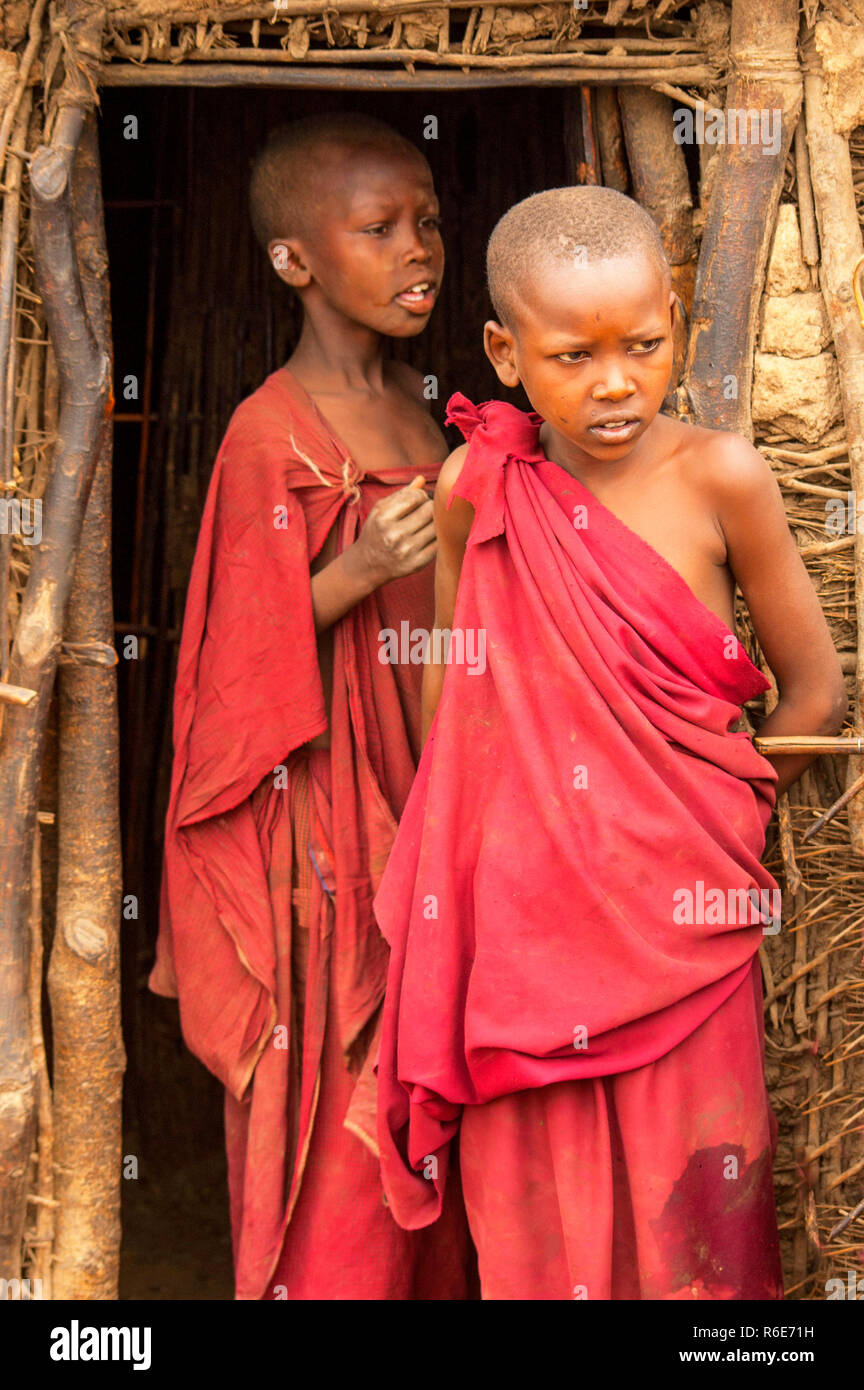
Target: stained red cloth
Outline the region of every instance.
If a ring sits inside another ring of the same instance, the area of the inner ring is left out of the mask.
[[[540,417],[496,401],[477,408],[457,394],[448,409],[471,444],[455,490],[476,508],[458,587],[453,633],[485,635],[486,668],[452,662],[374,910],[392,948],[379,1069],[379,1135],[385,1186],[398,1221],[413,1229],[436,1219],[446,1175],[448,1145],[463,1111],[527,1090],[634,1071],[664,1057],[691,1036],[745,984],[776,899],[777,885],[760,861],[777,775],[745,733],[730,731],[742,704],[767,686],[726,625],[700,602],[675,570],[566,471],[546,458],[539,441]],[[698,1080],[707,1101],[727,1084],[708,1050]],[[719,923],[705,896],[739,891]],[[645,1119],[645,1124],[674,1127],[674,1115]]]
[[[685,1039],[656,1061],[623,1073],[549,1084],[464,1108],[460,1134],[460,1164],[465,1204],[478,1253],[483,1298],[497,1300],[776,1300],[783,1295],[772,1173],[777,1129],[764,1086],[761,972],[755,956],[750,971],[734,993]]]
[[[336,1294],[309,1277],[291,1297],[379,1297],[410,1277],[386,1269],[391,1253],[405,1261],[420,1257],[420,1246],[385,1240],[386,1258],[374,1247],[381,1234],[382,1192],[367,1170],[376,1147],[372,1066],[388,953],[370,908],[412,780],[419,748],[421,666],[381,663],[379,632],[404,620],[428,629],[434,612],[430,569],[393,581],[352,609],[336,626],[329,754],[301,747],[329,727],[318,663],[309,566],[336,525],[339,551],[351,544],[376,501],[412,480],[416,469],[360,473],[299,382],[283,367],[236,409],[215,462],[188,591],[174,702],[174,761],[166,833],[160,930],[150,988],[177,997],[186,1044],[224,1084],[237,1298],[262,1299],[273,1282],[288,1223],[302,1189],[312,1143],[320,1165],[328,1162],[328,1139],[342,1151],[347,1121],[363,1181],[346,1185],[323,1242],[341,1225],[369,1238],[366,1259]],[[339,1057],[347,1075],[340,1082],[341,1115],[321,1089],[332,1084]],[[442,1283],[434,1297],[460,1297],[463,1290],[442,1287],[450,1271],[442,1261]],[[334,1248],[331,1262],[344,1270],[343,1252]]]

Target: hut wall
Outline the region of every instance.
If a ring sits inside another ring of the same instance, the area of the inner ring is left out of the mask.
[[[781,800],[766,859],[784,889],[783,931],[762,950],[766,998],[766,1076],[780,1129],[775,1181],[783,1242],[787,1298],[825,1298],[830,1278],[846,1287],[849,1270],[862,1271],[862,1215],[843,1228],[844,1219],[859,1203],[864,1157],[861,1120],[864,1089],[861,995],[861,926],[864,909],[864,865],[851,848],[848,812],[842,812],[806,844],[802,836],[819,814],[841,796],[847,781],[847,758],[820,758]],[[753,402],[754,440],[774,469],[785,500],[788,519],[816,589],[847,676],[853,724],[855,719],[856,619],[855,504],[835,345],[826,316],[806,157],[800,147],[790,155],[761,302],[759,341],[755,352]],[[860,218],[864,212],[864,141],[860,127],[851,132],[850,145]],[[864,33],[863,27],[849,37],[853,52]]]

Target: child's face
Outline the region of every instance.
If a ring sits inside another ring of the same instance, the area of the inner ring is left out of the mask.
[[[642,254],[578,266],[552,262],[539,264],[519,305],[514,330],[487,322],[484,347],[502,382],[510,387],[521,383],[534,409],[582,455],[598,461],[614,461],[629,453],[659,411],[668,387],[674,352],[672,307],[675,297],[662,270]]]
[[[386,147],[355,152],[336,148],[323,150],[317,182],[320,194],[314,215],[315,235],[286,241],[294,256],[285,278],[302,293],[310,309],[312,297],[344,318],[391,337],[413,337],[427,324],[439,290],[445,264],[438,205],[430,172],[421,155]]]

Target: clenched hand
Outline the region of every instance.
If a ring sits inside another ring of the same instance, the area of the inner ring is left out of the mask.
[[[411,482],[375,504],[352,547],[352,561],[367,575],[375,587],[424,568],[435,557],[436,540],[433,522],[433,503],[426,492],[424,476],[418,475]],[[350,552],[345,551],[346,563]]]

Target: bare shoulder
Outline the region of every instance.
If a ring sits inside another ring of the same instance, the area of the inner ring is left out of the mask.
[[[466,459],[469,445],[465,443],[452,452],[444,462],[438,476],[434,498],[434,517],[439,539],[445,546],[449,543],[463,548],[474,519],[475,510],[471,502],[460,496],[452,495]]]
[[[388,364],[391,379],[397,387],[428,411],[430,410],[430,403],[425,394],[425,380],[423,375],[420,371],[406,363],[391,359]]]
[[[455,485],[460,475],[466,459],[469,446],[465,443],[454,450],[443,463],[438,476],[436,488],[436,500],[440,500],[446,506]]]
[[[707,437],[704,458],[706,482],[722,511],[737,510],[747,512],[755,520],[752,508],[765,506],[769,501],[775,508],[782,507],[782,499],[776,479],[769,463],[750,441],[737,433],[719,430],[701,430]]]
[[[770,464],[745,437],[734,432],[692,425],[670,418],[667,424],[685,475],[701,488],[722,509],[736,506],[746,506],[779,492]]]
[[[710,512],[725,541],[727,560],[742,587],[746,578],[775,569],[781,556],[797,553],[797,546],[789,526],[782,494],[770,464],[745,437],[730,431],[696,428],[686,467],[705,509]]]

